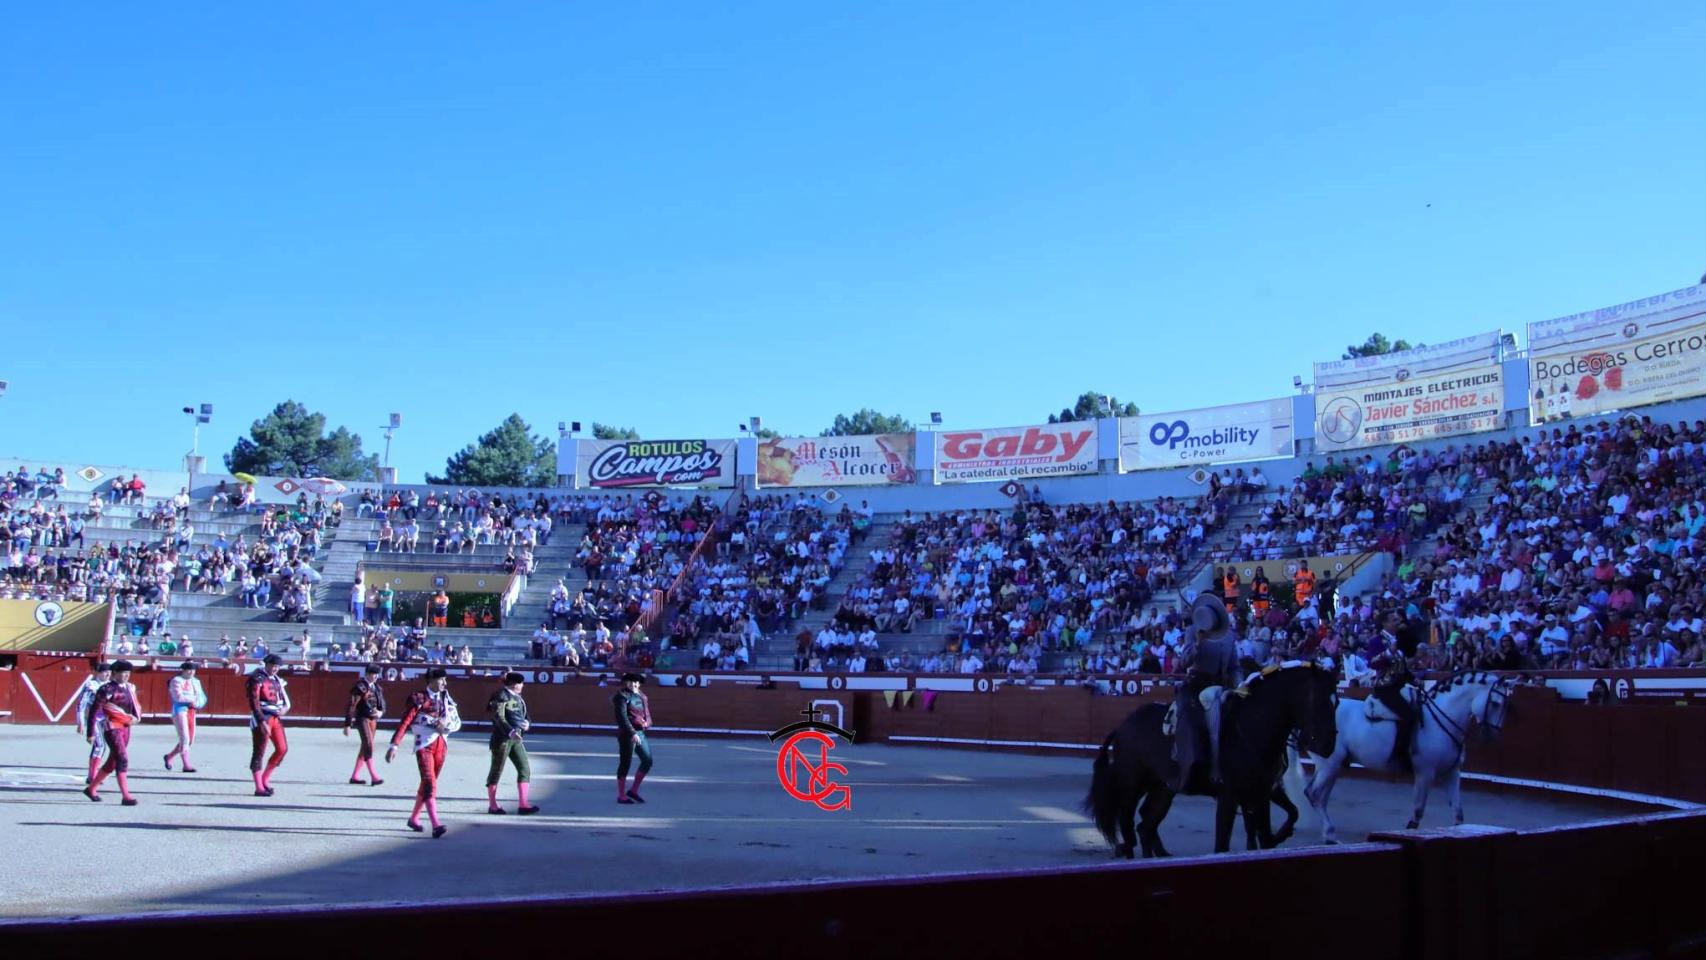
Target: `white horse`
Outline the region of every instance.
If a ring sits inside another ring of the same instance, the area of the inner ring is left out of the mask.
[[[1463,822],[1459,780],[1471,721],[1479,724],[1484,738],[1491,739],[1504,725],[1510,687],[1505,679],[1489,673],[1461,673],[1432,687],[1417,700],[1416,687],[1407,688],[1403,693],[1418,712],[1418,727],[1410,743],[1414,774],[1413,815],[1405,828],[1416,829],[1421,821],[1431,785],[1441,776],[1457,824]],[[1399,769],[1393,759],[1396,730],[1393,715],[1372,697],[1367,700],[1342,699],[1337,710],[1337,745],[1332,756],[1310,755],[1316,769],[1304,794],[1321,819],[1323,842],[1336,843],[1336,831],[1327,809],[1333,787],[1347,764],[1353,761],[1366,768],[1392,771]]]

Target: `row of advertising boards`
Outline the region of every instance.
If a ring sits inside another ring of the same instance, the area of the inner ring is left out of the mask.
[[[1528,392],[1532,422],[1542,423],[1706,394],[1706,284],[1611,307],[1529,325]],[[1502,427],[1506,399],[1500,330],[1397,353],[1315,364],[1314,449],[1324,453],[1477,433]],[[1289,457],[1295,452],[1292,398],[1261,401],[1118,419],[1120,471],[1215,465]],[[930,465],[934,483],[959,483],[1086,475],[1099,470],[1098,423],[1089,422],[936,432]],[[761,487],[828,487],[915,483],[917,433],[843,437],[783,437],[758,441],[756,480]],[[584,488],[734,485],[736,440],[685,439],[653,441],[581,441],[577,449],[577,483]]]

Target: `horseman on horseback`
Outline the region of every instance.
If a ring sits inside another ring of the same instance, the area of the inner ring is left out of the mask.
[[[1174,757],[1178,764],[1178,778],[1171,786],[1174,793],[1211,793],[1213,784],[1220,783],[1219,744],[1221,696],[1238,682],[1236,644],[1227,610],[1217,597],[1205,594],[1197,598],[1192,607],[1190,629],[1195,645],[1195,653],[1185,681],[1176,687]]]
[[[1400,638],[1401,616],[1395,611],[1390,611],[1382,618],[1382,632],[1369,643],[1369,665],[1379,672],[1379,678],[1372,691],[1372,697],[1387,712],[1380,714],[1370,711],[1368,715],[1370,720],[1388,720],[1396,724],[1393,758],[1399,769],[1408,774],[1413,772],[1411,745],[1417,717],[1417,711],[1405,691],[1416,682],[1409,669],[1407,657],[1414,652],[1414,645]]]

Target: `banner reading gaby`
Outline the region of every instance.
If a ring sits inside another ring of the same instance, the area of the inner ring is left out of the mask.
[[[580,487],[607,488],[674,486],[730,487],[734,485],[735,440],[658,440],[580,441],[577,447],[577,482]]]
[[[934,479],[936,483],[974,482],[1025,478],[1082,475],[1097,472],[1096,424],[1092,421],[1039,426],[939,432],[935,434]]]
[[[1120,468],[1121,472],[1289,457],[1293,452],[1293,415],[1290,397],[1272,400],[1120,419]]]
[[[1503,380],[1498,358],[1500,333],[1495,331],[1441,344],[1382,355],[1315,364],[1316,450],[1332,451],[1434,438],[1498,429],[1503,419]]]
[[[1531,417],[1536,423],[1571,416],[1591,416],[1605,411],[1706,394],[1706,284],[1610,307],[1528,325]]]
[[[877,435],[800,438],[772,438],[759,440],[757,454],[757,485],[762,486],[780,486],[789,487],[903,484],[914,482],[916,436],[913,432]]]

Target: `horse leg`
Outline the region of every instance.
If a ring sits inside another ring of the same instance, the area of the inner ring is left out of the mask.
[[[1214,853],[1229,853],[1233,822],[1238,813],[1237,801],[1223,790],[1217,798],[1216,803]]]
[[[1257,843],[1256,849],[1271,849],[1275,844],[1271,820],[1270,795],[1263,794],[1246,800],[1241,803],[1250,830]]]
[[[1286,812],[1286,820],[1273,835],[1272,840],[1272,846],[1278,846],[1293,835],[1295,826],[1299,818],[1299,808],[1292,803],[1282,785],[1276,785],[1271,798],[1272,803]]]
[[[1406,824],[1406,829],[1413,830],[1418,828],[1424,813],[1428,796],[1431,786],[1433,771],[1429,770],[1424,771],[1419,765],[1415,773],[1413,796],[1413,814],[1411,820]]]
[[[1460,790],[1460,782],[1461,764],[1455,764],[1444,773],[1444,781],[1442,785],[1447,793],[1448,801],[1454,816],[1454,823],[1460,825],[1464,822]]]
[[[1331,758],[1324,758],[1316,756],[1316,772],[1306,792],[1312,807],[1320,818],[1322,823],[1322,842],[1326,844],[1337,844],[1336,828],[1328,813],[1328,805],[1339,771],[1339,765]]]
[[[1140,836],[1144,842],[1144,858],[1157,857],[1170,857],[1171,853],[1165,848],[1159,833],[1159,826],[1169,811],[1175,796],[1169,791],[1164,789],[1156,789],[1149,792],[1143,803]]]
[[[1141,794],[1127,800],[1123,799],[1117,817],[1118,826],[1123,842],[1116,847],[1115,856],[1133,860],[1137,844],[1137,831],[1134,822]],[[1146,849],[1145,856],[1149,856]]]

